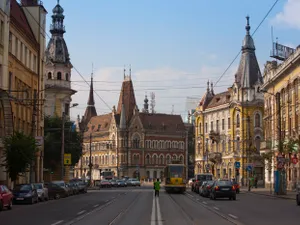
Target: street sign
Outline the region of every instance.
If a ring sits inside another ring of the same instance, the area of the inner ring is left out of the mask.
[[[252,171],[252,166],[250,165],[249,164],[246,168],[247,171]]]
[[[239,169],[240,167],[240,162],[236,161],[238,162],[235,162],[234,166],[235,164],[235,168]]]
[[[64,156],[64,165],[71,165],[71,154],[69,154],[65,153]]]

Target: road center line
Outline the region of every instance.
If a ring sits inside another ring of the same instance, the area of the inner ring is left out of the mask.
[[[236,215],[228,214],[229,216],[235,219],[238,219],[238,217],[234,216]]]
[[[214,208],[214,209],[219,210],[219,208],[215,207]]]
[[[95,208],[99,206],[99,204],[97,204],[93,206]]]
[[[78,211],[77,215],[80,215],[84,213],[85,212],[87,211],[85,210],[83,210],[79,212]]]
[[[61,221],[58,221],[50,225],[57,225],[63,222],[63,220],[59,220]]]
[[[151,213],[151,225],[156,225],[156,211],[155,208],[156,210],[155,203],[155,197],[153,194],[152,212]]]
[[[157,213],[158,225],[162,225],[162,218],[161,214],[159,200],[159,196],[157,199],[156,197],[157,207]]]

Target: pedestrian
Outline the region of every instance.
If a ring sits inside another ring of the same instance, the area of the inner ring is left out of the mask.
[[[157,197],[155,196],[159,197],[160,183],[158,178],[154,183],[155,197]]]

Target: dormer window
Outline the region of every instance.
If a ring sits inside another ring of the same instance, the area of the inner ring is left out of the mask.
[[[57,80],[61,80],[62,79],[62,75],[61,72],[58,72],[57,75]]]

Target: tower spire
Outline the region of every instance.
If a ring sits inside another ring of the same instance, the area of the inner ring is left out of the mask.
[[[246,30],[246,34],[249,35],[250,35],[250,29],[251,29],[249,21],[250,19],[249,15],[246,16],[247,23],[245,28]]]
[[[94,106],[95,104],[94,97],[93,82],[93,74],[92,72],[91,77],[90,90],[89,94],[88,103],[87,101],[88,106]]]
[[[129,73],[129,77],[131,80],[131,63],[130,65],[129,68],[130,66]]]
[[[50,31],[52,35],[64,36],[62,35],[65,33],[64,18],[65,18],[63,14],[64,10],[60,5],[60,4],[59,0],[57,0],[57,4],[52,11],[53,12],[52,19],[52,24],[50,26]]]
[[[209,93],[210,92],[209,87],[209,79],[207,82],[207,93]]]
[[[124,79],[125,81],[126,73],[126,69],[124,64],[123,77],[124,75]]]

